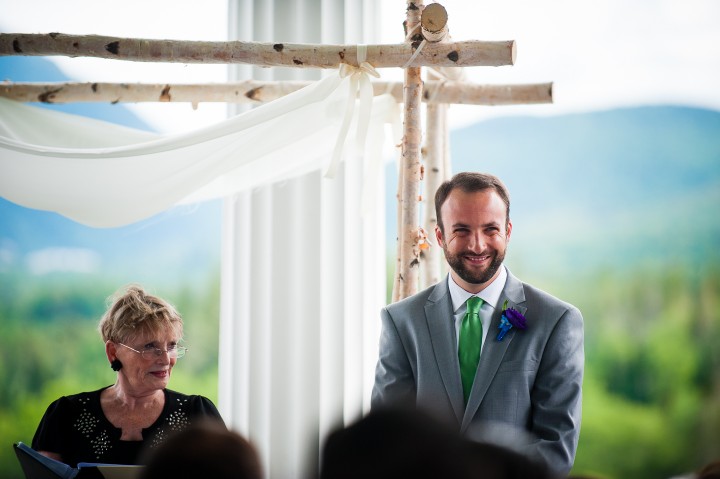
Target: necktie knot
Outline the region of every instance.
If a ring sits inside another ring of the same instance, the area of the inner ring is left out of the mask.
[[[480,309],[482,305],[483,301],[482,299],[476,296],[472,296],[466,301],[467,307],[467,314],[479,314]]]

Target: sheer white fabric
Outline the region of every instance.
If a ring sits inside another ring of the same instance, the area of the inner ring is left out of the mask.
[[[96,227],[115,227],[135,222],[161,212],[177,204],[222,197],[273,181],[277,182],[322,167],[329,168],[331,155],[338,142],[347,147],[356,143],[356,128],[350,128],[346,138],[338,134],[347,112],[355,125],[358,120],[354,105],[353,75],[344,78],[334,74],[299,91],[212,126],[181,135],[161,136],[99,121],[25,105],[0,98],[0,196],[25,207],[53,211],[86,225]],[[385,95],[372,99],[371,116],[363,147],[377,155],[384,140],[384,124],[399,121],[399,111],[392,97]],[[370,106],[366,104],[358,109],[366,112]]]

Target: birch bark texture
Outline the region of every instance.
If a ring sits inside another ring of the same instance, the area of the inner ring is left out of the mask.
[[[0,96],[17,101],[47,103],[98,102],[123,103],[154,102],[188,102],[193,103],[214,102],[258,104],[271,101],[310,85],[310,81],[269,81],[247,80],[239,82],[196,84],[165,83],[159,84],[137,83],[78,82],[0,82]],[[428,104],[466,104],[492,106],[500,105],[552,103],[552,83],[495,85],[482,85],[459,81],[431,80],[424,83],[422,101]],[[400,104],[403,100],[403,82],[374,81],[372,85],[375,95],[391,94]],[[448,68],[441,71],[463,71],[459,68]]]
[[[411,66],[404,69],[404,116],[402,149],[399,173],[402,184],[402,190],[400,196],[400,217],[398,221],[398,261],[392,301],[398,301],[417,292],[419,278],[420,234],[419,222],[420,188],[422,177],[420,157],[422,134],[421,116],[422,82],[420,67]],[[408,0],[406,22],[406,40],[416,49],[420,48],[424,39],[421,33],[421,16],[424,6],[422,1]]]
[[[92,35],[71,35],[60,33],[37,34],[5,33],[0,35],[0,55],[91,57],[129,61],[216,64],[246,64],[265,67],[281,66],[299,68],[338,68],[340,64],[358,65],[357,45],[272,43],[232,41],[223,42],[142,39]],[[454,43],[430,43],[413,60],[409,66],[495,66],[514,65],[516,50],[514,41],[483,41],[472,40]],[[367,45],[366,60],[376,68],[403,67],[411,57],[416,49],[411,42],[401,44]],[[411,2],[419,11],[418,2]]]
[[[447,177],[445,172],[446,156],[449,152],[448,144],[447,117],[448,104],[432,104],[427,106],[426,113],[427,124],[425,145],[422,151],[424,167],[425,193],[423,197],[423,220],[424,240],[420,245],[420,288],[427,287],[440,281],[442,273],[441,265],[443,260],[441,250],[435,239],[435,228],[437,224],[434,195],[440,185]]]

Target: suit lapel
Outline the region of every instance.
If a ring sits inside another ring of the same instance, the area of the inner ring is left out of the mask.
[[[429,330],[436,362],[447,394],[451,403],[458,422],[462,420],[464,412],[464,402],[457,355],[456,338],[451,299],[446,281],[438,284],[429,297],[425,307],[426,320]]]
[[[524,293],[521,282],[508,272],[508,276],[498,306],[494,311],[488,332],[481,352],[481,356],[471,392],[463,417],[461,425],[461,433],[467,429],[484,398],[490,385],[496,374],[503,357],[514,337],[514,331],[510,331],[501,342],[496,340],[504,301],[508,300],[508,307],[513,307],[524,314],[526,310]]]

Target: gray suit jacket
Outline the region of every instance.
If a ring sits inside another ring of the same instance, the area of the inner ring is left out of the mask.
[[[388,306],[381,312],[382,326],[379,357],[372,396],[372,408],[394,405],[416,406],[458,427],[461,433],[472,439],[485,440],[489,431],[495,438],[500,431],[514,448],[525,452],[532,458],[543,462],[554,472],[562,476],[567,475],[573,465],[579,434],[581,415],[581,390],[584,366],[583,321],[580,311],[573,306],[518,280],[508,270],[508,277],[499,301],[500,307],[505,301],[526,316],[527,330],[511,329],[502,341],[496,340],[502,307],[496,308],[481,355],[467,407],[464,406],[451,299],[446,280],[413,296]]]

